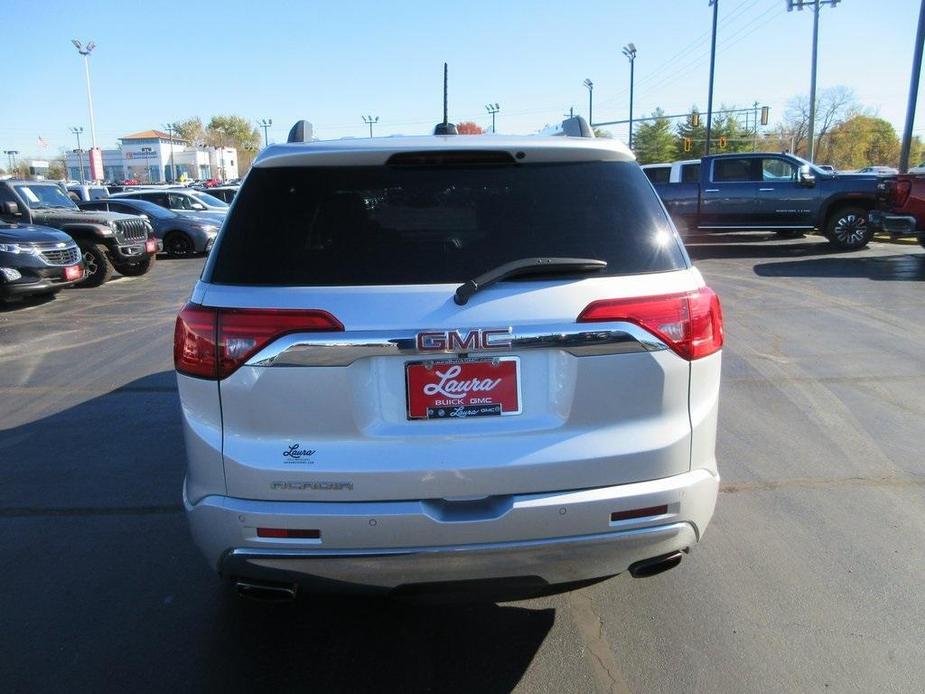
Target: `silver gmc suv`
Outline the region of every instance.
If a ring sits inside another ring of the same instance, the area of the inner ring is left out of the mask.
[[[723,326],[719,301],[693,266],[653,188],[627,149],[617,141],[575,137],[446,136],[285,143],[264,149],[249,173],[175,331],[175,358],[188,460],[183,496],[195,540],[213,568],[245,594],[290,597],[300,588],[310,591],[463,591],[490,586],[513,598],[571,588],[625,572],[644,577],[672,567],[701,539],[713,512],[718,489],[715,444]]]

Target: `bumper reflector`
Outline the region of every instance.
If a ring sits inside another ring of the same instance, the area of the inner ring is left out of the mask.
[[[668,512],[668,505],[662,505],[657,506],[611,513],[610,522],[662,515]]]
[[[295,529],[273,528],[257,528],[257,537],[274,538],[307,539],[320,539],[321,535],[320,530],[316,529]]]

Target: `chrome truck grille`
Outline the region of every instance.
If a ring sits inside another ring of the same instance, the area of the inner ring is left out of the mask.
[[[41,249],[39,251],[42,258],[48,265],[71,265],[77,263],[80,257],[80,252],[76,245],[72,245],[65,248]]]

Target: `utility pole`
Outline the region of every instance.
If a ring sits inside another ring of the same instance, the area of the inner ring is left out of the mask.
[[[496,131],[496,120],[495,122],[496,115],[500,110],[500,105],[497,103],[493,104],[489,104],[485,106],[486,110],[491,114],[492,120],[492,133],[494,134]]]
[[[170,141],[170,157],[172,182],[176,183],[177,178],[174,154],[174,132],[177,132],[175,123],[169,123],[164,126],[167,130]]]
[[[753,133],[753,151],[757,151],[758,131],[758,113],[759,105],[756,100],[753,105],[754,112],[753,113],[753,124],[754,128]]]
[[[15,157],[19,152],[16,150],[7,150],[3,152],[8,156],[10,172],[12,174],[15,163]]]
[[[708,104],[706,130],[705,155],[710,155],[712,119],[713,115],[712,111],[713,101],[715,60],[718,7],[718,0],[709,0],[709,5],[713,7],[712,22],[712,30],[708,95]]]
[[[258,121],[258,125],[264,130],[265,140],[265,147],[269,146],[268,145],[268,129],[272,124],[272,118],[268,119],[262,119]]]
[[[583,81],[583,85],[588,89],[589,95],[589,114],[588,123],[590,127],[593,122],[593,82],[588,78]]]
[[[834,8],[842,0],[786,0],[788,13],[795,8],[801,12],[807,6],[812,8],[814,17],[813,24],[812,58],[809,112],[808,135],[808,154],[807,158],[810,162],[814,162],[815,146],[815,130],[816,92],[817,60],[819,14],[822,6],[827,4]]]
[[[633,146],[633,100],[634,78],[634,63],[637,51],[634,43],[630,43],[621,50],[630,63],[630,89],[629,112],[629,132],[628,145],[631,150]]]
[[[80,183],[85,184],[84,170],[82,160],[82,156],[83,150],[81,149],[80,136],[84,131],[83,127],[78,127],[76,126],[69,129],[77,138],[77,148],[76,152],[78,157],[80,177]]]
[[[906,119],[904,127],[900,159],[900,173],[908,172],[912,134],[923,54],[923,43],[925,43],[925,0],[922,0],[916,37],[908,102]]]
[[[366,115],[362,117],[364,123],[368,124],[369,128],[369,137],[373,139],[373,125],[379,121],[379,116]]]
[[[89,56],[95,47],[95,42],[90,40],[84,48],[79,40],[72,40],[72,43],[84,58],[85,72],[89,110],[91,133],[91,152],[97,149],[97,145],[95,129],[95,122],[92,98],[89,64]],[[93,177],[93,169],[91,160],[91,177]]]

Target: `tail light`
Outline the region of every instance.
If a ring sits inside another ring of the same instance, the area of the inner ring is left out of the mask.
[[[174,340],[174,359],[176,371],[184,374],[209,379],[222,379],[230,375],[255,354],[272,341],[284,335],[297,332],[340,332],[344,330],[343,325],[329,313],[319,310],[235,309],[205,307],[190,302],[180,312],[176,320]]]
[[[911,190],[911,180],[908,178],[901,178],[894,181],[893,182],[889,192],[889,201],[892,207],[896,208],[903,207],[906,203],[909,197]]]
[[[721,306],[717,296],[708,286],[692,292],[635,298],[595,301],[587,306],[578,317],[578,322],[601,322],[624,321],[636,324],[652,333],[661,339],[680,356],[688,360],[695,360],[719,351],[724,343],[724,330]]]

